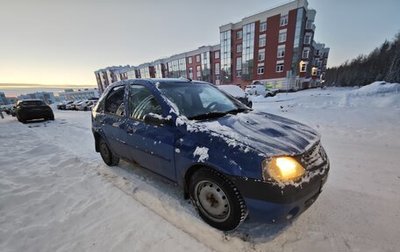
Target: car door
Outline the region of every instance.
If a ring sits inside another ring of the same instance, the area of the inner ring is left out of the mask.
[[[104,113],[100,119],[103,126],[103,130],[106,140],[113,151],[119,156],[121,156],[126,145],[126,143],[124,140],[124,130],[123,126],[126,121],[126,110],[124,104],[125,86],[121,85],[115,87],[110,91],[105,99],[104,109]]]
[[[162,116],[163,112],[159,101],[152,93],[149,89],[142,85],[133,84],[129,86],[128,101],[128,115],[126,123],[124,124],[125,128],[126,149],[129,159],[133,160],[142,166],[173,180],[176,178],[174,163],[174,150],[176,131],[176,127],[168,125],[153,125],[145,122],[144,118],[147,114],[151,113]]]

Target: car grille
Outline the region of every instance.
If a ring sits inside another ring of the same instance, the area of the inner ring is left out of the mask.
[[[304,153],[301,157],[301,161],[305,166],[306,170],[311,171],[319,169],[323,167],[327,164],[328,160],[325,151],[319,142],[318,143]]]

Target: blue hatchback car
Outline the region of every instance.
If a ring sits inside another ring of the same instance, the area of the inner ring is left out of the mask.
[[[210,83],[180,79],[138,79],[122,81],[112,84],[104,92],[92,113],[92,129],[95,140],[95,148],[107,165],[117,165],[120,158],[136,163],[175,182],[182,187],[185,197],[190,197],[201,218],[210,225],[221,230],[233,230],[248,217],[252,219],[273,222],[291,219],[297,216],[311,205],[319,195],[328,175],[329,162],[324,150],[320,143],[320,137],[313,129],[294,121],[270,114],[254,111]]]

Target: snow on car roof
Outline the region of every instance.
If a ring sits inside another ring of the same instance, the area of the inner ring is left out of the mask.
[[[235,85],[219,85],[218,88],[226,92],[235,97],[245,97],[245,92],[239,87]]]

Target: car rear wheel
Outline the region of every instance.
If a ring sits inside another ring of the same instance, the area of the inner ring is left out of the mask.
[[[230,180],[215,170],[207,168],[202,168],[194,173],[190,181],[189,188],[189,192],[192,200],[201,218],[210,225],[218,229],[225,231],[232,230],[238,227],[245,219],[247,215],[247,209],[244,201],[238,190]]]
[[[119,157],[116,156],[109,148],[107,144],[104,139],[100,139],[99,142],[99,148],[100,154],[104,162],[109,166],[114,166],[118,164],[119,162]]]

